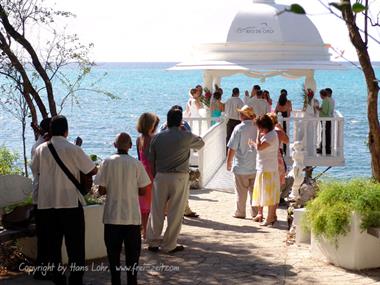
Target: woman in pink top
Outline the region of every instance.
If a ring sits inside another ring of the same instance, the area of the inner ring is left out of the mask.
[[[156,131],[157,127],[159,123],[159,117],[152,113],[143,113],[140,117],[138,121],[136,129],[140,134],[136,142],[138,158],[142,163],[150,178],[153,182],[153,173],[150,162],[148,159],[148,155],[150,142]],[[142,235],[145,240],[146,236],[146,228],[151,206],[151,199],[152,183],[147,189],[144,196],[139,196],[140,209],[142,218]]]

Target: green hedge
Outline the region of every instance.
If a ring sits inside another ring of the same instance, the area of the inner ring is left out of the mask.
[[[334,241],[340,235],[344,235],[349,229],[350,218],[352,211],[359,213],[362,219],[361,227],[363,231],[371,227],[380,227],[380,184],[370,180],[365,180],[358,179],[345,182],[325,182],[320,185],[320,191],[315,199],[308,203],[305,217],[303,220],[303,226],[312,231],[317,236],[323,236],[328,239]]]

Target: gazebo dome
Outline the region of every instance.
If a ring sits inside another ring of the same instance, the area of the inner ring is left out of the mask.
[[[339,63],[330,61],[329,45],[324,43],[316,27],[307,16],[284,11],[289,7],[278,4],[273,0],[248,0],[236,15],[232,22],[225,42],[200,44],[194,47],[192,54],[189,60],[178,64],[169,70],[204,70],[204,84],[208,87],[220,82],[222,77],[240,73],[251,77],[258,78],[263,81],[267,78],[280,75],[290,79],[305,77],[305,86],[316,91],[316,83],[314,79],[314,70],[340,69],[345,68]]]
[[[220,43],[203,44],[195,47],[193,54],[195,60],[206,61],[227,61],[237,63],[241,63],[264,62],[268,60],[285,62],[290,61],[329,61],[330,57],[328,50],[328,46],[324,44],[322,39],[317,29],[311,21],[306,15],[301,15],[288,12],[283,12],[288,6],[276,4],[274,0],[254,0],[253,3],[249,2],[241,8],[235,17],[230,27],[227,37],[226,42]]]
[[[299,15],[287,12],[279,14],[287,8],[286,6],[277,4],[272,0],[254,0],[254,3],[247,3],[236,15],[231,25],[227,38],[228,43],[244,42],[255,43],[293,43],[323,46],[323,41],[317,29],[311,21],[306,15]]]

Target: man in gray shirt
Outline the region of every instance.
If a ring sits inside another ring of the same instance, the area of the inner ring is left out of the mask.
[[[167,115],[167,121],[168,129],[156,135],[151,141],[149,158],[152,163],[152,167],[154,175],[152,198],[152,205],[148,223],[147,233],[148,249],[154,252],[159,250],[159,246],[164,252],[176,252],[184,249],[184,247],[177,244],[177,240],[181,227],[183,214],[188,197],[189,167],[190,149],[201,149],[204,145],[203,139],[189,132],[181,130],[182,116],[182,112],[178,109],[170,109]],[[162,241],[161,236],[165,217],[164,211],[166,204],[168,205],[167,221],[168,225]]]

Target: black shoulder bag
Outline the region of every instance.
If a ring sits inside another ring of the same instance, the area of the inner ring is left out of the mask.
[[[60,158],[59,157],[52,143],[50,141],[48,144],[49,149],[57,163],[66,175],[79,191],[84,197],[91,190],[92,184],[92,176],[84,174],[83,172],[80,172],[80,183],[64,164]]]

